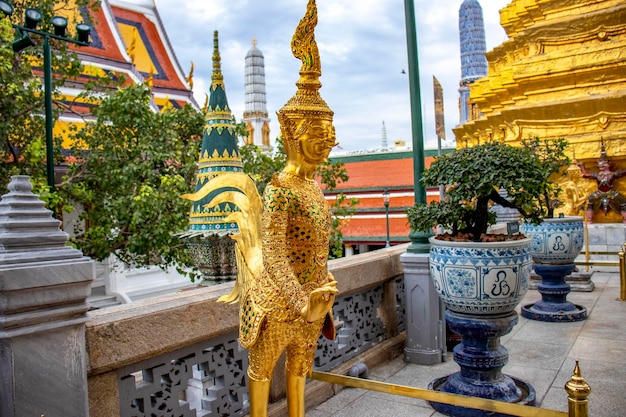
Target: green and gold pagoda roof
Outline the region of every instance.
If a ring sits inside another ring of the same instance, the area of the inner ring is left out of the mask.
[[[201,149],[199,155],[195,191],[199,191],[210,179],[227,172],[243,172],[243,166],[238,147],[233,116],[228,104],[221,68],[219,49],[218,32],[214,31],[213,67],[212,80]],[[218,194],[231,189],[225,188],[209,194],[197,201],[193,201],[190,213],[189,232],[212,233],[229,233],[239,231],[235,222],[226,222],[225,219],[231,212],[239,210],[233,203],[223,203],[209,209],[207,205]]]

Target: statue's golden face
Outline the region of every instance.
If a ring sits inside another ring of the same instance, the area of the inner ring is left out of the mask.
[[[335,129],[331,121],[327,120],[315,119],[308,124],[306,131],[297,139],[300,140],[302,152],[305,162],[316,165],[326,160],[332,148],[337,145],[335,133]]]

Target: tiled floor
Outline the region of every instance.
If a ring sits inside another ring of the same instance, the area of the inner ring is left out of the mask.
[[[502,337],[501,342],[509,350],[509,363],[502,371],[532,385],[536,392],[538,406],[567,412],[567,395],[563,387],[571,377],[575,364],[578,359],[582,374],[593,390],[589,398],[589,417],[626,417],[626,302],[618,301],[620,286],[619,274],[615,272],[595,272],[592,278],[596,289],[591,292],[571,292],[567,299],[575,304],[583,306],[588,310],[588,318],[584,321],[569,323],[553,323],[529,320],[519,316],[519,322],[508,335]],[[403,417],[442,416],[422,400],[351,388],[345,388],[329,400],[307,411],[307,417]],[[449,353],[444,363],[428,366],[408,364],[400,357],[370,371],[370,379],[395,384],[424,388],[434,379],[456,372],[459,368]],[[519,307],[541,299],[541,295],[535,290],[530,290]]]

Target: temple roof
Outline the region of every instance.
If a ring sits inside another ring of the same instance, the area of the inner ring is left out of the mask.
[[[155,104],[160,108],[168,104],[178,108],[188,104],[200,108],[193,97],[190,85],[174,53],[153,0],[101,0],[100,7],[93,14],[94,19],[90,45],[85,47],[71,46],[80,56],[85,66],[85,70],[78,82],[85,82],[88,78],[106,74],[114,77],[123,75],[136,83],[151,82]]]

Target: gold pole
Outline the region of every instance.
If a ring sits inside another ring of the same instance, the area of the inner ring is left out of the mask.
[[[619,301],[626,301],[626,260],[625,256],[626,250],[626,243],[623,244],[622,250],[618,253],[619,259],[620,284],[620,292]]]
[[[572,377],[565,385],[565,389],[568,394],[568,405],[569,417],[588,417],[588,402],[587,398],[591,392],[591,388],[581,375],[578,359],[576,363]]]
[[[587,219],[587,213],[583,212],[583,221],[585,237],[585,272],[589,272],[589,231]]]
[[[464,407],[521,417],[566,417],[567,413],[555,410],[541,408],[513,403],[496,401],[488,399],[441,392],[431,390],[357,378],[348,376],[334,374],[318,371],[312,371],[309,378],[319,381],[327,382],[346,386],[408,397],[421,399],[426,401],[443,403],[457,406]],[[589,417],[581,414],[575,417]]]

